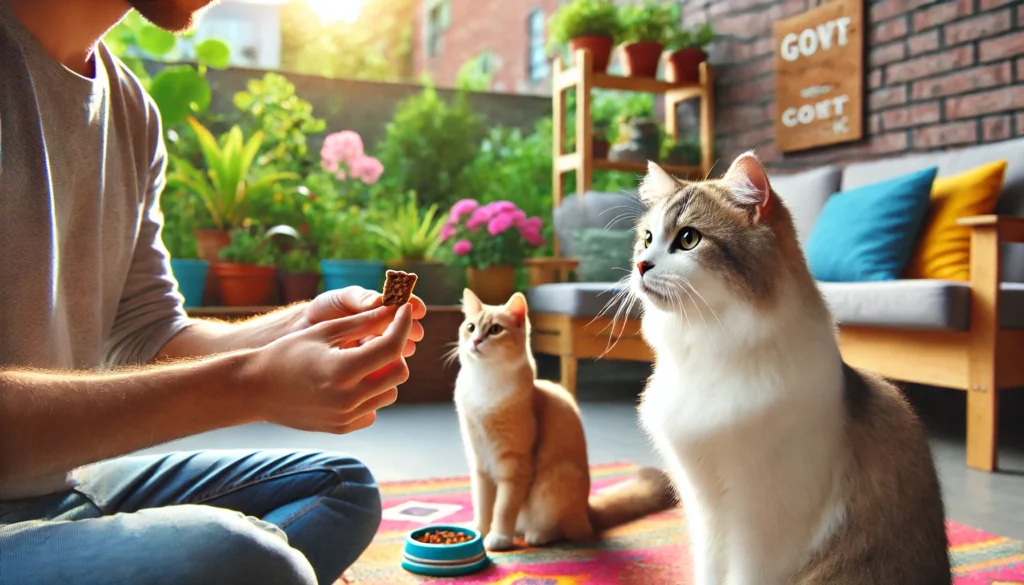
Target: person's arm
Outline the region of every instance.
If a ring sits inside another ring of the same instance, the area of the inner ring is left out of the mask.
[[[212,429],[262,420],[311,431],[347,433],[373,424],[376,410],[395,402],[398,386],[408,378],[408,369],[401,355],[412,327],[411,310],[383,307],[355,316],[319,324],[255,350],[235,352],[201,360],[108,373],[0,371],[0,484],[57,472]],[[356,341],[369,337],[373,339],[360,346]]]
[[[251,353],[236,353],[205,360],[116,373],[79,374],[24,371],[0,371],[0,484],[17,479],[64,470],[193,434],[252,421],[255,417],[238,391],[244,384],[237,379]]]

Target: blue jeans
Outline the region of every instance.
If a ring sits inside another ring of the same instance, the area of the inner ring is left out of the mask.
[[[369,545],[381,521],[381,497],[370,471],[356,459],[326,452],[260,451],[206,451],[153,456],[125,457],[96,464],[84,470],[76,490],[39,497],[0,503],[0,585],[225,584],[326,585],[335,581]]]

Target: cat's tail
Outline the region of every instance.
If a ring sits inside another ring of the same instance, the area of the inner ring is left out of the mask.
[[[611,489],[591,496],[589,500],[589,516],[595,534],[639,519],[652,514],[672,508],[676,505],[677,499],[669,477],[659,469],[645,467],[640,469],[637,475],[633,480]]]

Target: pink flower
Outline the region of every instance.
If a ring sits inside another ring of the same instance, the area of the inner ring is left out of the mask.
[[[525,241],[529,244],[535,247],[541,246],[546,242],[540,232],[531,229],[523,230],[521,228],[520,232]]]
[[[361,156],[349,161],[348,165],[351,176],[357,178],[367,185],[373,185],[378,181],[384,169],[382,163],[376,158],[369,156]]]
[[[497,214],[518,211],[518,207],[513,203],[509,201],[497,201],[489,204],[488,206]]]
[[[362,140],[358,133],[350,130],[345,130],[328,135],[325,139],[321,151],[321,159],[336,167],[338,163],[349,163],[356,159],[364,156],[364,148]]]
[[[462,199],[454,204],[451,209],[449,215],[449,223],[456,223],[466,214],[471,213],[480,207],[479,203],[472,199]]]
[[[487,228],[489,233],[493,236],[496,236],[512,227],[514,223],[514,217],[510,214],[507,213],[498,215],[489,221]]]
[[[455,227],[450,224],[446,224],[440,233],[440,238],[441,242],[446,241],[455,235],[456,231]]]
[[[486,206],[480,207],[475,210],[467,223],[467,227],[472,231],[475,231],[488,222],[496,215],[490,205]]]
[[[459,240],[454,244],[453,249],[453,253],[459,256],[464,256],[468,254],[472,249],[472,244],[467,240]]]

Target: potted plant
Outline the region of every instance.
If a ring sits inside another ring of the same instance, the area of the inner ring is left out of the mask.
[[[459,286],[457,275],[453,273],[452,266],[438,261],[438,252],[442,242],[441,236],[446,224],[444,216],[437,216],[438,207],[435,203],[421,213],[415,193],[410,193],[405,202],[398,205],[388,215],[387,224],[367,226],[379,238],[390,267],[416,273],[419,277],[416,293],[425,303],[432,305],[456,304],[459,299]]]
[[[213,265],[219,280],[223,303],[228,306],[260,306],[269,303],[274,292],[276,249],[263,230],[256,228],[239,227],[232,230],[229,235],[229,244],[220,251],[218,262]]]
[[[193,230],[195,223],[195,213],[198,202],[194,194],[187,191],[177,191],[172,189],[165,192],[161,198],[161,210],[164,216],[164,223],[161,232],[162,240],[170,256],[171,271],[178,284],[178,291],[183,297],[183,303],[185,307],[201,306],[208,274],[209,262],[199,258]]]
[[[659,160],[661,151],[661,129],[657,122],[647,116],[634,116],[630,115],[620,118],[617,143],[612,147],[609,155],[610,159],[616,161],[627,161],[643,163],[650,160]]]
[[[360,286],[369,290],[379,290],[384,272],[384,264],[381,258],[382,252],[378,236],[368,228],[373,222],[369,213],[360,207],[353,206],[345,208],[330,209],[318,220],[315,228],[322,275],[326,290],[340,289],[350,286]]]
[[[281,255],[278,264],[281,287],[281,299],[283,304],[290,304],[313,299],[317,294],[321,278],[319,261],[311,250],[301,246],[296,247]]]
[[[643,4],[631,4],[620,7],[620,17],[623,30],[623,44],[621,49],[625,74],[632,77],[656,77],[664,45],[677,20],[677,14],[674,5],[651,0]]]
[[[516,267],[522,264],[529,249],[544,246],[544,239],[542,235],[543,221],[538,217],[528,218],[525,213],[510,201],[497,201],[483,205],[472,199],[459,200],[451,209],[442,237],[447,242],[452,242],[452,252],[460,263],[466,267],[469,288],[487,304],[503,304],[515,290],[516,280]]]
[[[700,165],[701,161],[702,148],[700,142],[696,139],[690,138],[688,139],[682,139],[677,142],[667,141],[665,149],[666,153],[663,158],[669,165],[694,166]]]
[[[556,46],[568,45],[575,65],[575,52],[580,49],[590,50],[593,60],[593,70],[597,73],[603,73],[607,70],[613,46],[621,32],[621,28],[616,7],[611,0],[573,0],[559,8],[549,20],[550,38],[551,45]]]
[[[681,29],[671,35],[667,44],[668,52],[666,56],[666,77],[671,83],[686,84],[700,83],[700,64],[707,60],[706,47],[715,39],[710,23],[706,22],[695,27]]]
[[[188,190],[199,196],[208,215],[206,219],[211,228],[195,230],[199,257],[216,263],[220,250],[229,243],[229,230],[241,226],[246,218],[246,211],[254,198],[272,189],[281,182],[299,178],[293,172],[261,171],[253,166],[253,162],[262,144],[264,134],[258,130],[246,141],[239,126],[234,126],[218,140],[209,130],[192,116],[187,120],[197,137],[205,168],[200,170],[188,160],[175,156],[170,159],[170,170],[167,176],[168,185]]]
[[[608,129],[607,124],[599,124],[596,120],[592,132],[592,154],[593,158],[598,160],[607,159],[609,154],[610,144],[608,137]]]

